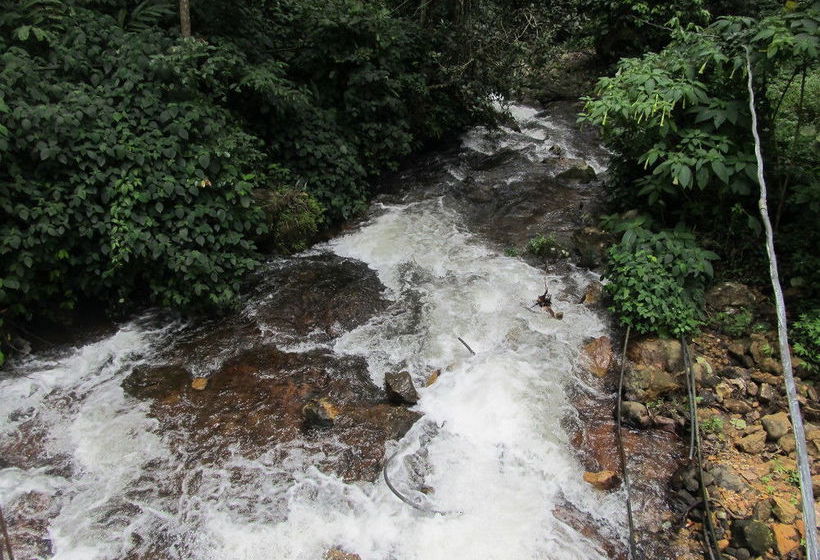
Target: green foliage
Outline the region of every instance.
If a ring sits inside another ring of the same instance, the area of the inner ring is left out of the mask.
[[[530,254],[541,257],[551,257],[566,256],[567,253],[561,247],[553,235],[544,236],[543,234],[539,234],[529,240],[525,249]]]
[[[684,335],[693,333],[700,324],[700,310],[706,281],[712,274],[711,260],[717,257],[712,253],[701,249],[695,244],[692,234],[679,231],[667,231],[656,234],[642,228],[628,229],[620,243],[610,249],[606,288],[613,301],[612,309],[623,325],[630,325],[640,333],[657,333],[663,335]]]
[[[723,419],[719,416],[716,415],[704,420],[699,424],[702,430],[707,433],[722,434],[724,429],[724,423]]]
[[[734,313],[724,312],[717,312],[710,320],[711,325],[715,330],[736,338],[749,334],[754,315],[748,309],[742,309]]]
[[[820,261],[817,255],[820,188],[817,177],[817,77],[820,13],[814,3],[802,2],[785,9],[761,4],[749,12],[768,15],[758,20],[747,17],[721,18],[705,28],[676,29],[664,50],[621,61],[616,76],[600,79],[597,99],[588,99],[581,119],[600,127],[609,146],[615,152],[611,193],[621,209],[636,208],[661,227],[685,222],[702,236],[705,245],[723,248],[726,273],[736,273],[748,281],[765,268],[765,255],[761,248],[757,203],[758,190],[746,82],[746,46],[750,51],[769,184],[769,207],[778,230],[777,241],[785,279],[815,297],[820,279]]]
[[[814,372],[820,371],[820,309],[817,309],[801,315],[798,320],[792,324],[792,332],[793,348],[796,355],[805,361],[810,370]]]
[[[179,39],[175,3],[162,0],[27,0],[0,12],[0,319],[45,317],[89,299],[124,308],[135,303],[184,308],[221,309],[234,303],[244,275],[259,263],[259,248],[289,251],[304,249],[324,224],[353,216],[369,199],[371,181],[412,151],[489,113],[491,87],[483,85],[481,73],[447,69],[462,55],[443,48],[450,39],[431,34],[380,5],[349,0],[287,0],[275,3],[226,2],[193,3],[194,38]]]

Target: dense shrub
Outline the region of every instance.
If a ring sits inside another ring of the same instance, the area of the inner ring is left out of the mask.
[[[355,0],[193,3],[194,38],[178,37],[176,4],[165,0],[34,0],[4,8],[0,21],[0,321],[47,316],[87,299],[123,307],[146,303],[179,308],[221,309],[235,302],[244,274],[259,263],[259,249],[285,251],[304,249],[322,226],[352,216],[366,204],[374,178],[412,151],[489,114],[490,92],[498,90],[468,65],[459,72],[451,71],[463,53],[445,49],[450,40],[398,17],[383,5]]]
[[[613,300],[612,310],[623,325],[630,325],[640,333],[654,333],[664,335],[678,335],[691,334],[701,323],[701,310],[706,282],[713,276],[711,261],[717,258],[715,254],[698,247],[692,233],[672,230],[655,233],[641,227],[627,229],[621,241],[610,249],[606,277],[609,281],[605,287]]]
[[[820,186],[817,180],[816,101],[805,96],[814,86],[818,60],[820,12],[809,2],[795,4],[761,20],[739,17],[720,19],[705,29],[676,30],[671,43],[660,52],[620,61],[617,75],[599,81],[598,98],[588,100],[582,118],[601,127],[607,142],[614,151],[612,194],[621,209],[636,208],[650,215],[661,227],[684,223],[697,230],[704,240],[723,251],[727,267],[737,271],[758,270],[766,270],[757,209],[758,189],[746,84],[746,45],[750,48],[767,169],[771,211],[779,228],[777,239],[786,281],[815,294],[819,279],[816,254],[818,213],[816,201],[820,199]],[[789,82],[789,76],[803,76],[807,79]],[[804,83],[802,97],[795,83]]]

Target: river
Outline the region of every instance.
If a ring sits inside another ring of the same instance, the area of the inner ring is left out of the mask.
[[[596,560],[609,557],[601,546],[555,516],[554,509],[569,502],[621,545],[625,540],[623,490],[604,494],[582,481],[583,468],[569,440],[575,411],[568,395],[585,383],[577,365],[583,341],[607,333],[606,317],[579,303],[583,288],[598,277],[559,255],[545,264],[506,252],[540,231],[563,241],[581,226],[579,215],[599,196],[598,186],[559,173],[585,159],[598,174],[605,171],[606,155],[587,133],[576,129],[572,105],[558,104],[543,112],[523,105],[510,107],[515,122],[499,130],[473,129],[449,150],[428,156],[394,176],[363,219],[330,241],[294,257],[271,260],[260,273],[241,311],[223,319],[191,325],[162,313],[148,313],[77,346],[64,346],[17,361],[0,374],[0,502],[10,522],[17,559],[101,560],[116,559],[262,560],[319,559],[333,547],[373,560],[502,559]],[[421,397],[412,409],[386,404],[382,387],[386,372],[409,371]],[[302,423],[301,405],[324,397],[340,414],[332,426],[318,429]],[[387,471],[395,486],[427,513],[407,506],[390,491],[381,476],[385,457],[397,452]],[[562,320],[530,307],[547,286]],[[190,389],[191,377],[209,378],[205,391]],[[426,387],[429,375],[440,369],[438,380]]]

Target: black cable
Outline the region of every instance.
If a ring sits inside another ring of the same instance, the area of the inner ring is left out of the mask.
[[[622,419],[621,407],[622,403],[622,396],[627,349],[631,327],[628,324],[625,336],[617,396],[617,401],[616,416],[617,420],[616,433],[616,439],[619,455],[626,496],[627,516],[629,532],[629,543],[630,557],[634,560],[639,560],[635,542],[635,532],[631,502],[631,490],[629,481],[621,431]]]

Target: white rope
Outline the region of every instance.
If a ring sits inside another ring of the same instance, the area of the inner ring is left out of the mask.
[[[808,560],[819,560],[812,483],[807,453],[804,429],[796,391],[788,342],[784,299],[778,273],[772,228],[768,212],[766,186],[764,176],[760,137],[758,131],[749,48],[746,48],[747,82],[757,165],[757,174],[760,187],[759,207],[766,234],[766,245],[769,261],[769,268],[776,306],[779,344],[789,410],[794,432],[800,477],[800,484],[802,499],[802,507]]]

